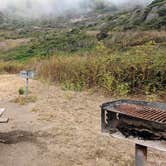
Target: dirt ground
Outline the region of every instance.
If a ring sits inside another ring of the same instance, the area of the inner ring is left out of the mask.
[[[41,83],[38,81],[31,81],[30,86],[31,96],[37,97],[36,102],[24,105],[20,105],[17,103],[12,103],[11,100],[15,99],[18,95],[18,89],[24,85],[24,81],[16,75],[1,75],[0,80],[0,107],[5,107],[6,111],[3,117],[9,117],[9,124],[0,124],[0,166],[81,166],[130,166],[134,165],[134,144],[126,141],[126,142],[101,134],[100,127],[100,110],[99,106],[104,102],[112,100],[96,94],[92,94],[89,92],[81,92],[62,91],[60,87]],[[166,153],[157,151],[149,148],[148,155],[148,166],[166,166]]]

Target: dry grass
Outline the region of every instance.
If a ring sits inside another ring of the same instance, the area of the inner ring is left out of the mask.
[[[14,62],[8,61],[10,62],[0,61],[0,72],[1,74],[4,73],[2,74],[6,73],[15,74],[19,72],[23,69],[24,69],[24,64],[18,62]]]
[[[35,103],[37,101],[37,97],[35,96],[29,96],[27,97],[21,96],[17,97],[14,99],[10,101],[21,105],[25,105],[29,103]]]
[[[27,39],[21,38],[23,39],[9,39],[2,41],[0,41],[0,51],[5,52],[3,51],[8,51],[17,47],[25,44],[29,42],[30,40],[31,39]]]

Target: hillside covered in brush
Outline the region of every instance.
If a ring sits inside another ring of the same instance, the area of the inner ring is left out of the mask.
[[[97,88],[109,94],[135,94],[139,93],[145,95],[158,94],[163,97],[166,92],[166,60],[165,56],[166,48],[166,0],[155,0],[146,6],[138,5],[127,8],[123,6],[121,8],[111,4],[107,5],[104,1],[93,1],[93,8],[87,12],[74,12],[71,10],[65,15],[54,16],[54,15],[31,19],[16,17],[11,17],[10,14],[3,12],[0,13],[0,71],[13,73],[17,72],[26,66],[36,70],[39,76],[43,79],[49,79],[54,82],[60,83],[65,89],[80,90],[88,88]]]
[[[126,11],[109,16],[106,19],[106,24],[104,28],[110,30],[123,30],[138,29],[142,30],[151,29],[165,29],[166,27],[166,1],[164,0],[154,0],[153,2],[146,7],[144,8],[140,7],[136,7],[132,10],[130,11]]]

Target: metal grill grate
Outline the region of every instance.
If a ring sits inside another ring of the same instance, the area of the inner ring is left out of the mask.
[[[115,101],[109,102],[102,104],[101,109],[101,124],[102,132],[104,133],[108,133],[114,137],[119,138],[131,140],[137,144],[149,146],[155,148],[166,151],[166,117],[166,104],[164,103],[152,103],[143,101],[125,100],[119,100]]]
[[[112,111],[122,114],[127,115],[133,117],[141,118],[142,119],[156,122],[161,123],[166,123],[166,111],[161,110],[159,109],[146,106],[145,106],[130,104],[122,103],[124,104],[119,104],[115,105],[113,110]]]

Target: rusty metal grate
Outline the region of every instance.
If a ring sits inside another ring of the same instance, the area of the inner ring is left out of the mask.
[[[166,141],[166,104],[164,103],[152,103],[143,101],[123,100],[117,100],[119,101],[114,101],[106,103],[104,103],[101,107],[101,124],[102,132],[113,134],[119,132],[124,136],[126,137],[130,137],[131,136],[135,138],[146,140],[162,140]]]
[[[109,111],[132,117],[140,119],[157,123],[161,124],[166,125],[166,104],[164,103],[151,103],[143,101],[124,100],[116,100],[118,101],[107,102],[109,103],[104,103],[101,107],[103,111]]]
[[[130,104],[122,103],[124,104],[121,104],[115,105],[114,109],[112,111],[122,114],[127,115],[133,117],[139,118],[150,121],[154,121],[160,123],[166,123],[166,111],[161,110],[159,109],[146,106],[145,106]]]

